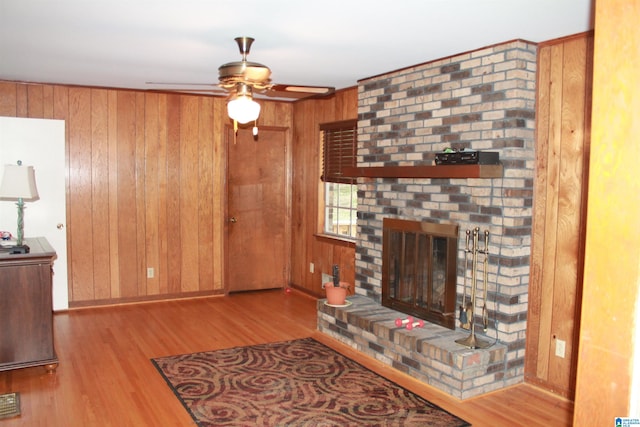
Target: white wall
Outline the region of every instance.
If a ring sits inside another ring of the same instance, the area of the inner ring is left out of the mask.
[[[68,290],[66,241],[65,122],[61,120],[29,119],[22,118],[0,117],[0,180],[6,164],[16,164],[19,159],[26,166],[34,166],[39,199],[32,202],[25,202],[24,221],[24,238],[44,236],[56,251],[57,257],[54,263],[53,310],[63,310],[68,308]],[[14,201],[0,201],[0,230],[9,231],[15,236],[17,228],[17,209]],[[57,225],[62,224],[61,230]]]

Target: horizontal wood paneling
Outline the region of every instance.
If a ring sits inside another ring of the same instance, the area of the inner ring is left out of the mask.
[[[225,111],[226,99],[216,97],[57,85],[30,84],[0,81],[0,116],[66,119],[67,225],[70,307],[218,293],[224,293],[223,251],[224,227],[223,217],[226,198],[224,194],[225,166],[224,127],[231,125]],[[259,126],[291,127],[293,105],[287,102],[260,101],[262,108]],[[147,267],[154,268],[154,278],[147,278]]]
[[[321,171],[320,161],[321,149],[319,137],[319,124],[357,118],[357,87],[337,91],[336,96],[325,99],[314,99],[299,101],[294,104],[293,182],[292,197],[293,204],[292,221],[292,243],[291,284],[313,295],[325,297],[321,281],[322,273],[331,274],[333,264],[340,264],[342,280],[355,284],[355,245],[317,236],[319,209],[318,195]],[[314,273],[310,273],[310,263],[314,263]]]

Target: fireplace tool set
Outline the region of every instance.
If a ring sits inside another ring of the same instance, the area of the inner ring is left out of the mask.
[[[479,348],[483,349],[489,347],[492,343],[477,338],[475,334],[474,323],[474,313],[476,305],[477,283],[478,263],[479,265],[478,253],[483,255],[483,280],[484,301],[482,309],[482,316],[483,328],[486,332],[488,328],[488,315],[486,303],[487,299],[487,286],[489,247],[489,230],[484,230],[484,248],[479,248],[479,227],[475,227],[472,234],[470,230],[466,231],[464,279],[464,288],[462,305],[460,307],[459,319],[461,328],[470,329],[470,334],[468,337],[456,340],[456,343],[466,346],[472,349]],[[467,302],[467,274],[469,255],[471,253],[471,270],[472,268],[470,295]]]

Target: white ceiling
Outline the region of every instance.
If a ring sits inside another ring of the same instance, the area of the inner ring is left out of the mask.
[[[146,89],[168,87],[148,85],[144,82],[217,83],[217,69],[222,63],[241,60],[234,37],[249,36],[256,38],[248,59],[270,66],[274,83],[305,85],[333,86],[338,89],[356,85],[358,80],[406,67],[517,38],[540,42],[593,29],[591,0],[326,0],[318,1],[280,0],[0,0],[0,79],[5,80]]]

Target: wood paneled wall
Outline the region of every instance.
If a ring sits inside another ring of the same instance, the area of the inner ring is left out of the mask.
[[[66,120],[67,204],[67,228],[69,271],[69,299],[71,307],[161,298],[224,293],[223,265],[226,158],[224,129],[231,124],[226,114],[225,99],[210,96],[152,93],[139,91],[7,82],[0,82],[0,116],[62,119]],[[293,104],[261,100],[262,110],[258,125],[291,127]],[[155,268],[154,278],[147,278],[147,268]]]
[[[576,377],[580,306],[583,276],[587,184],[589,157],[593,33],[587,33],[538,45],[538,78],[536,124],[536,157],[533,230],[525,374],[527,381],[544,387],[568,398],[573,398]],[[556,354],[559,340],[566,343],[563,358]]]
[[[341,279],[350,283],[355,284],[355,244],[319,236],[319,189],[321,172],[319,124],[357,118],[357,87],[337,91],[335,96],[325,99],[313,99],[296,102],[293,115],[294,131],[293,141],[292,238],[291,282],[292,286],[302,289],[311,294],[324,297],[324,292],[321,287],[322,273],[330,274],[333,263],[341,266]],[[314,263],[314,273],[310,272],[310,263]]]

